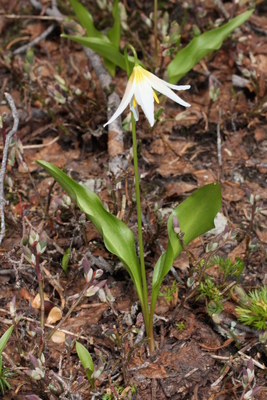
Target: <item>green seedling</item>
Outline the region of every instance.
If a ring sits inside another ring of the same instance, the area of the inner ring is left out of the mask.
[[[176,328],[180,331],[186,330],[186,326],[184,322],[185,321],[182,321],[176,324],[175,325]]]
[[[200,293],[197,298],[197,301],[200,297],[204,297],[211,301],[217,302],[222,300],[224,298],[223,297],[220,293],[218,287],[215,285],[213,277],[205,276],[202,282],[200,282],[198,289]]]
[[[71,248],[69,247],[65,252],[62,259],[62,268],[68,278],[68,266],[70,258]]]
[[[11,386],[7,380],[12,374],[11,373],[8,369],[9,368],[3,368],[2,352],[3,352],[6,345],[12,333],[13,329],[13,324],[2,336],[0,340],[0,388],[3,395],[5,394],[6,387],[7,389],[11,389]]]
[[[210,261],[209,267],[217,264],[219,269],[224,273],[222,285],[223,284],[224,284],[227,278],[230,277],[236,276],[237,278],[237,282],[239,282],[239,280],[244,268],[244,264],[243,260],[238,257],[236,257],[234,262],[233,262],[228,258],[224,259],[221,257],[217,255],[213,256]]]
[[[134,384],[132,385],[127,387],[127,388],[117,385],[112,386],[111,391],[111,393],[106,393],[102,396],[102,400],[112,400],[118,398],[119,395],[122,399],[127,397],[128,400],[132,399],[132,395],[136,393],[136,385]]]
[[[95,379],[97,379],[102,373],[104,369],[104,366],[103,357],[99,351],[99,360],[98,365],[96,369],[94,367],[93,361],[91,356],[87,349],[80,343],[76,341],[76,351],[84,369],[85,369],[87,378],[89,381],[93,389],[94,389],[95,385]]]
[[[163,288],[163,292],[159,291],[159,297],[164,297],[166,301],[170,304],[173,300],[174,299],[174,295],[177,291],[177,284],[175,280],[172,282],[172,286],[169,288],[170,287],[165,287]]]

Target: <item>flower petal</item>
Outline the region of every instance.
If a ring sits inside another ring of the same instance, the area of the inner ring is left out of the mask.
[[[167,82],[163,81],[167,87],[168,87],[175,90],[186,90],[190,89],[191,85],[177,85],[171,84]],[[162,80],[159,78],[158,78],[158,79]]]
[[[191,105],[183,100],[173,92],[170,88],[171,87],[175,88],[180,87],[175,85],[169,84],[163,80],[150,73],[149,72],[144,70],[145,72],[143,75],[146,80],[153,88],[154,89],[165,95],[174,101],[186,107],[190,107]],[[179,86],[184,90],[185,90],[191,86],[189,85],[185,85],[183,86]]]
[[[146,79],[142,79],[144,80],[139,80],[135,87],[135,97],[137,102],[141,107],[145,115],[148,120],[151,127],[154,125],[154,102],[153,91],[150,84],[148,83]]]
[[[135,76],[134,79],[129,79],[128,83],[127,84],[126,89],[120,104],[118,108],[108,122],[103,125],[104,127],[109,124],[113,122],[126,108],[127,106],[130,102],[133,96],[135,89]]]

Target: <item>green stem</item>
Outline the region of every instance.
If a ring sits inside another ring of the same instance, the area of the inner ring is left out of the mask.
[[[138,233],[139,250],[140,258],[141,272],[143,291],[143,313],[147,334],[149,335],[148,328],[149,320],[148,296],[147,289],[146,275],[144,259],[143,243],[142,232],[141,207],[140,192],[138,167],[137,148],[136,131],[135,124],[135,120],[132,112],[131,114],[132,131],[133,147],[133,155],[134,167],[135,181],[136,201],[137,211]],[[150,335],[150,341],[153,340],[153,336],[151,339]]]
[[[141,275],[143,296],[139,295],[139,299],[141,304],[146,332],[149,339],[149,349],[152,354],[154,350],[153,323],[153,314],[152,317],[152,329],[149,328],[150,321],[151,317],[149,314],[148,297],[146,275],[143,246],[142,227],[141,211],[140,188],[139,183],[138,162],[137,151],[136,128],[135,121],[133,113],[131,112],[132,135],[133,145],[133,154],[134,168],[135,180],[136,202],[137,211],[138,233],[139,250],[141,271]],[[130,71],[128,59],[127,51],[128,47],[133,53],[135,61],[135,66],[139,66],[137,54],[133,46],[127,43],[124,48],[124,53],[126,65],[127,75],[129,79],[130,75]]]
[[[158,65],[158,44],[157,39],[158,35],[157,28],[157,17],[158,5],[157,0],[154,0],[154,31],[155,49],[155,66],[157,69]]]
[[[126,44],[124,48],[124,54],[126,65],[126,70],[128,79],[130,76],[131,70],[130,72],[128,57],[127,52],[127,48],[129,48],[133,53],[135,62],[135,66],[139,66],[138,59],[136,51],[132,45],[128,44]]]

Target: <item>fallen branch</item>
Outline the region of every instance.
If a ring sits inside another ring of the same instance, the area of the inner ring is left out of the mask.
[[[5,96],[10,106],[12,114],[14,121],[13,127],[6,137],[6,141],[5,142],[3,151],[2,164],[0,174],[0,202],[1,222],[0,241],[0,245],[1,245],[5,232],[5,223],[4,210],[4,206],[6,202],[4,198],[4,182],[6,167],[7,160],[9,147],[12,136],[17,132],[19,121],[19,116],[15,104],[11,95],[5,92]]]

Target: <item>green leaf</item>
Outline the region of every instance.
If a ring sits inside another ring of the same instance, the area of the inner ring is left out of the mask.
[[[88,12],[82,4],[76,0],[69,0],[79,21],[81,25],[86,31],[87,36],[91,38],[97,38],[109,43],[107,39],[100,31],[95,28],[92,15]],[[116,0],[114,4],[113,9],[114,24],[110,31],[108,32],[107,36],[113,44],[117,49],[119,48],[120,38],[120,25],[118,5],[118,0]],[[104,62],[109,72],[113,77],[115,74],[116,64],[105,57]]]
[[[111,43],[117,48],[119,48],[121,35],[121,30],[120,17],[119,13],[118,0],[115,0],[114,3],[112,14],[113,14],[114,22],[113,27],[107,32],[107,36]]]
[[[112,14],[113,14],[114,22],[113,27],[107,32],[107,36],[111,43],[118,49],[119,49],[121,34],[121,28],[119,10],[118,4],[118,0],[115,0],[114,3]],[[115,76],[116,64],[106,59],[105,64],[108,69],[108,70],[112,76]]]
[[[69,247],[65,252],[62,259],[62,268],[68,278],[68,268],[67,268],[69,263],[71,248]]]
[[[223,42],[231,32],[242,24],[250,17],[254,10],[252,9],[241,14],[236,17],[227,23],[220,27],[206,32],[199,36],[194,38],[186,47],[179,51],[175,58],[171,61],[168,67],[168,72],[170,83],[174,83],[178,81],[202,59],[211,52],[220,48]]]
[[[7,342],[9,339],[12,333],[13,329],[13,325],[9,327],[7,331],[3,334],[0,340],[0,355],[1,355],[5,347]]]
[[[160,257],[154,269],[152,287],[151,313],[153,313],[160,286],[164,278],[170,270],[174,261],[182,251],[182,247],[173,228],[173,218],[175,214],[179,222],[181,231],[185,233],[183,240],[184,245],[188,245],[191,241],[213,228],[214,228],[214,218],[219,211],[221,206],[221,187],[218,183],[213,183],[202,187],[196,191],[174,209],[168,220],[168,230],[169,240],[166,252]]]
[[[140,266],[135,249],[135,241],[133,233],[124,223],[105,209],[102,204],[98,196],[93,192],[76,182],[54,165],[45,161],[35,161],[40,165],[58,182],[78,206],[88,217],[93,223],[103,237],[106,248],[113,254],[114,254],[121,260],[129,274],[136,288],[138,296],[140,300],[142,309],[143,309],[143,298],[141,274]]]
[[[76,341],[76,350],[79,358],[82,364],[82,365],[86,371],[87,377],[90,381],[91,376],[94,371],[94,368],[93,361],[90,354],[86,348],[80,343]]]
[[[85,29],[86,29],[86,33],[88,37],[93,37],[101,39],[105,38],[104,37],[100,31],[96,29],[94,25],[92,16],[80,2],[76,0],[69,0],[72,7],[76,15],[81,26]]]
[[[124,57],[116,47],[112,44],[102,39],[90,37],[85,37],[73,36],[62,34],[61,37],[70,39],[82,45],[90,48],[97,53],[108,60],[112,62],[121,68],[126,70],[126,66]],[[129,59],[130,67],[133,68],[134,62]]]

